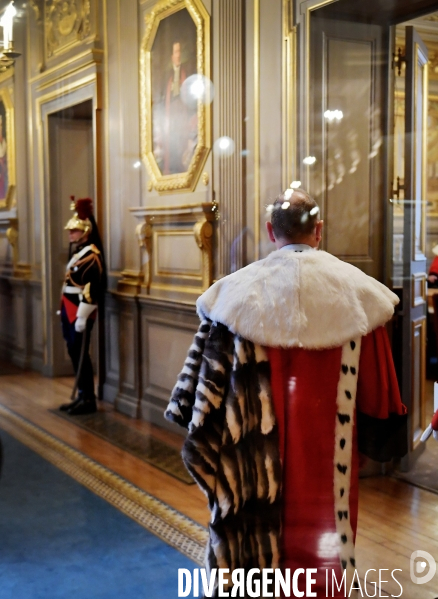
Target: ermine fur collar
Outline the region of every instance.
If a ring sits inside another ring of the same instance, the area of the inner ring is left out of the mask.
[[[382,284],[353,266],[323,251],[295,252],[291,250],[277,250],[261,260],[217,281],[197,300],[197,310],[200,317],[224,324],[232,331],[255,343],[275,347],[301,347],[309,349],[320,349],[340,346],[352,339],[365,335],[390,320],[399,301],[398,297]]]

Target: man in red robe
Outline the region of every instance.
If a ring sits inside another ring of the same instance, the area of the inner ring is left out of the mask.
[[[207,566],[230,569],[249,568],[317,569],[312,591],[326,598],[326,573],[339,582],[346,570],[346,580],[352,581],[355,571],[354,546],[357,526],[359,450],[370,458],[384,462],[406,454],[406,410],[401,401],[385,326],[399,300],[390,290],[353,266],[317,249],[321,240],[323,225],[316,202],[303,190],[289,190],[274,202],[267,231],[278,251],[218,281],[198,299],[197,310],[202,321],[172,395],[165,417],[189,429],[182,453],[185,464],[208,498],[211,516]],[[301,592],[305,590],[305,575],[297,584]],[[345,597],[343,589],[333,595],[328,596]]]
[[[187,77],[186,68],[181,62],[181,42],[174,42],[172,46],[172,53],[171,58],[172,70],[167,80],[165,96],[164,147],[164,163],[163,174],[167,175],[186,172],[187,168],[185,162],[185,152],[188,146],[189,140],[189,116],[187,108],[181,98],[181,89]]]

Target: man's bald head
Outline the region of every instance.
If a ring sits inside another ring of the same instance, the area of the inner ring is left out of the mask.
[[[271,213],[271,218],[272,230],[276,239],[280,239],[292,243],[303,243],[311,235],[320,219],[320,211],[318,206],[314,199],[303,189],[295,189],[291,195],[290,190],[278,196],[275,201]]]

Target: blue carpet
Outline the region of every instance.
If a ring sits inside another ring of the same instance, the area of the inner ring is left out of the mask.
[[[0,434],[4,447],[3,473],[0,482],[0,599],[172,599],[177,597],[177,568],[193,569],[196,564],[134,522],[102,499],[95,495],[6,433],[0,429]]]

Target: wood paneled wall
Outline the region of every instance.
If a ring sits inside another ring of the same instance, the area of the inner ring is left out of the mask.
[[[215,88],[214,111],[214,181],[215,199],[220,204],[221,220],[218,236],[217,259],[217,274],[219,278],[242,267],[246,261],[245,233],[246,219],[245,169],[246,163],[245,114],[245,49],[244,40],[245,20],[245,2],[241,0],[223,0],[213,4],[213,36],[215,41],[214,62],[214,82]],[[227,151],[221,152],[218,140],[223,137],[230,138],[233,150],[230,155]]]
[[[17,142],[17,215],[19,226],[19,261],[23,262],[25,275],[21,278],[9,273],[0,280],[0,348],[14,348],[14,361],[53,375],[55,336],[60,334],[54,314],[56,310],[51,255],[58,250],[50,245],[50,203],[59,200],[50,196],[50,176],[48,116],[82,101],[92,102],[95,211],[104,240],[109,276],[109,290],[105,306],[105,367],[104,396],[126,414],[145,417],[163,426],[162,411],[198,322],[193,297],[168,300],[141,295],[139,285],[125,286],[123,294],[117,286],[124,276],[141,279],[144,270],[135,230],[137,223],[130,209],[141,207],[172,207],[218,201],[220,218],[216,223],[214,279],[240,268],[269,249],[261,230],[264,203],[281,190],[282,106],[282,0],[203,0],[204,7],[210,16],[210,72],[215,94],[211,109],[212,147],[193,192],[159,192],[151,188],[148,173],[140,157],[140,49],[145,27],[145,16],[154,8],[157,0],[94,0],[84,3],[73,29],[64,36],[55,19],[51,22],[42,2],[29,2],[27,15],[16,25],[16,47],[23,54],[17,61],[14,80]],[[166,273],[195,262],[175,253],[175,243],[166,255]],[[220,155],[213,143],[223,135],[231,138],[235,148],[229,156]],[[187,242],[184,247],[198,251],[196,244]]]

